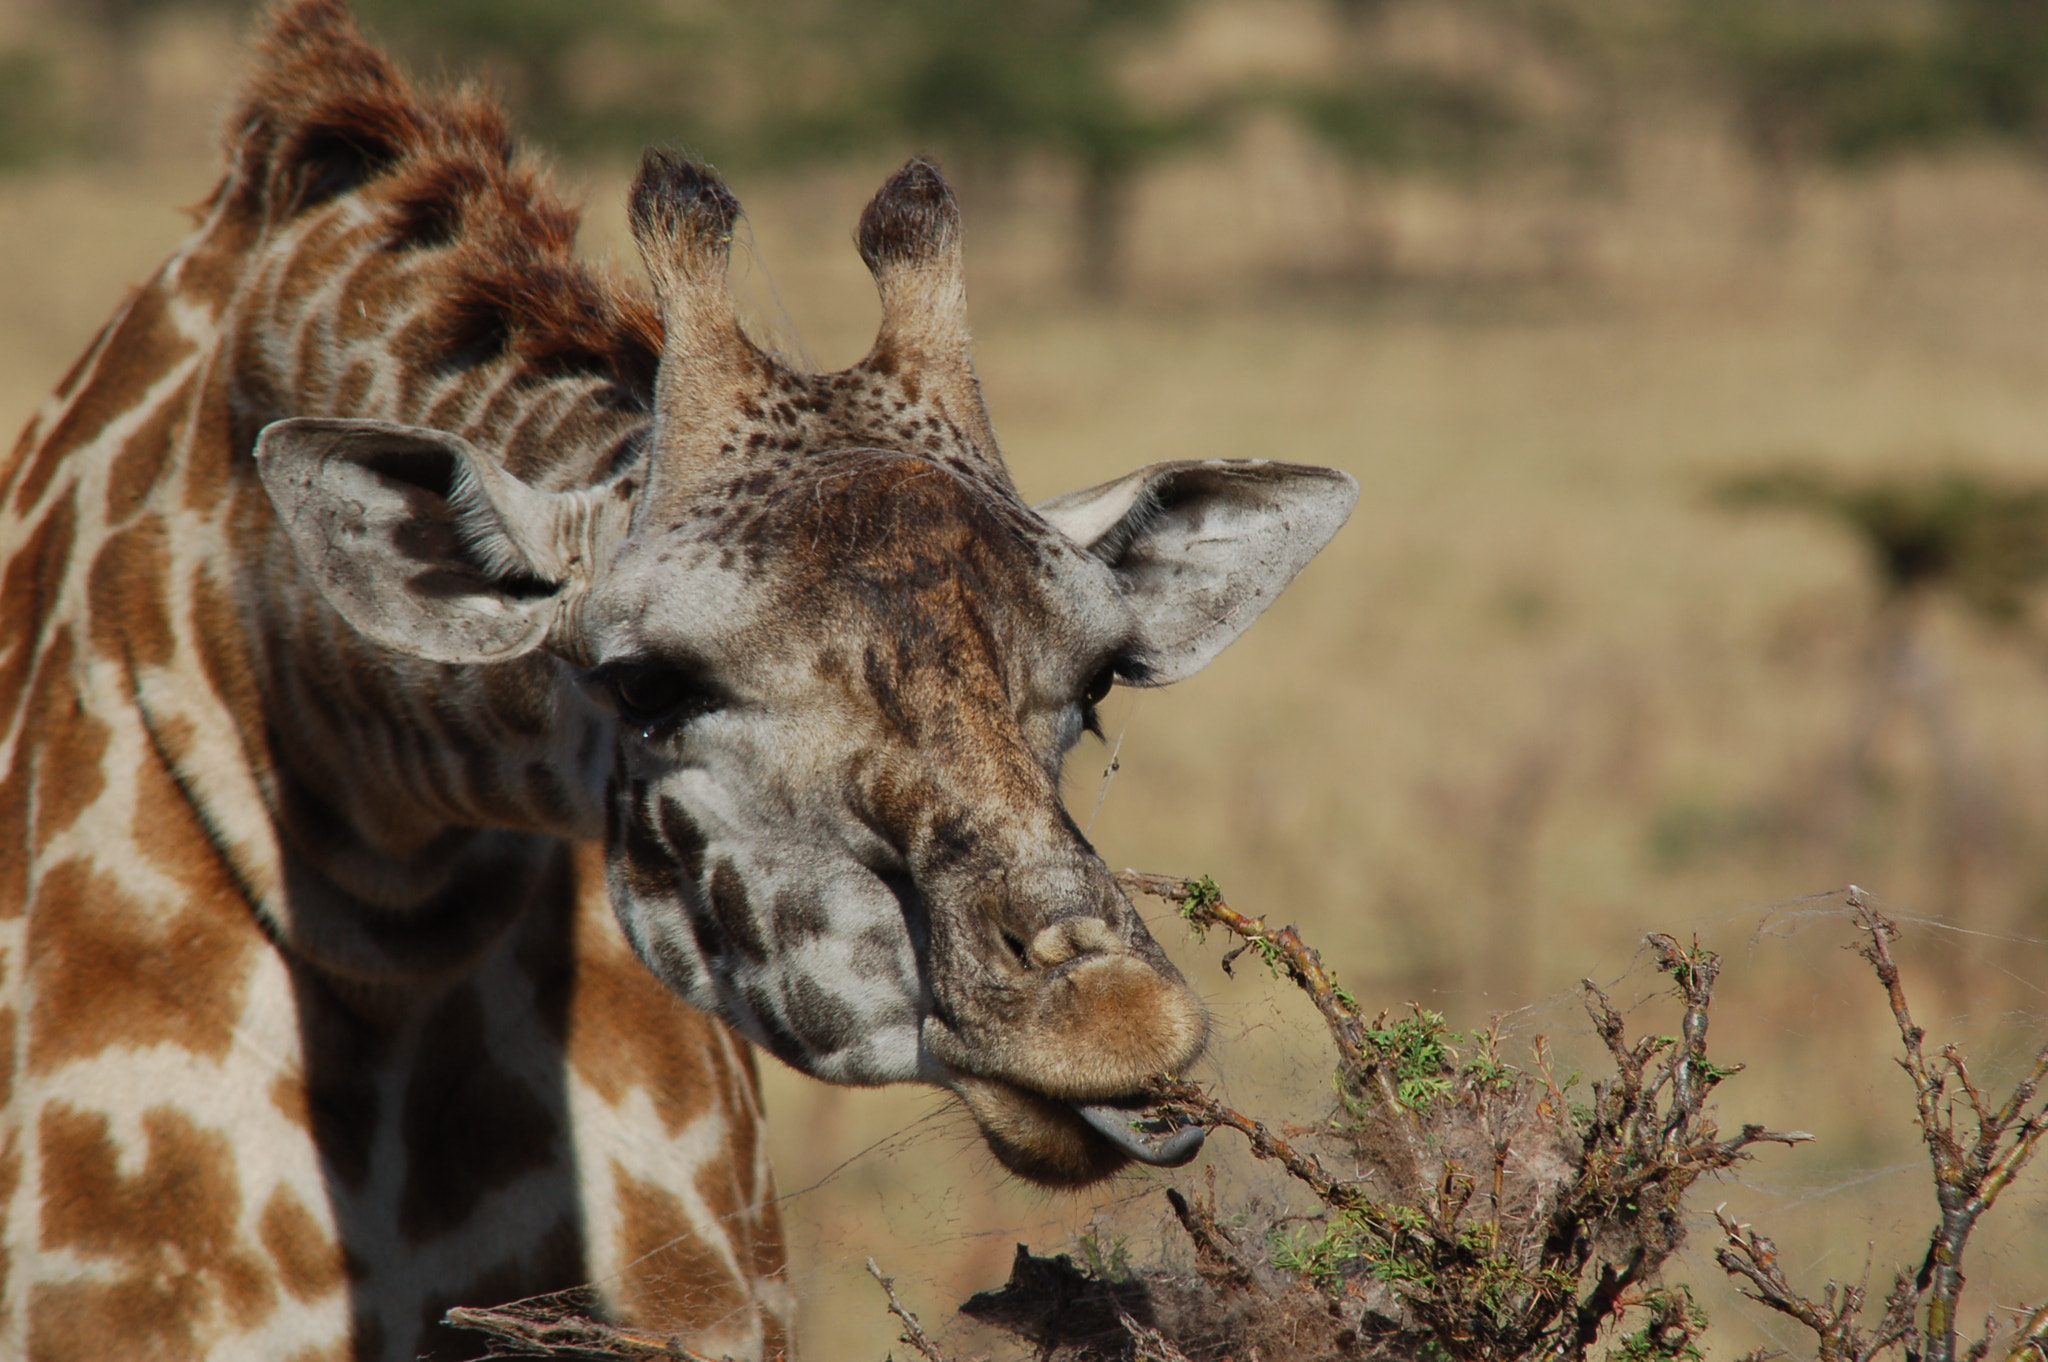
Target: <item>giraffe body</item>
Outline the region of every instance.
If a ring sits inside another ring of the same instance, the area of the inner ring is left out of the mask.
[[[0,1356],[61,1358],[443,1358],[474,1353],[441,1313],[592,1283],[600,1310],[717,1356],[781,1352],[790,1310],[747,1038],[830,1082],[935,1082],[959,1094],[1006,1165],[1049,1184],[1085,1183],[1153,1151],[1102,1113],[1200,1051],[1205,1021],[1058,801],[1058,764],[1109,683],[1175,681],[1234,639],[1349,512],[1349,479],[1291,465],[1166,464],[1032,511],[1008,484],[966,359],[956,208],[934,171],[914,162],[870,206],[859,240],[885,301],[876,351],[844,374],[795,374],[745,341],[722,286],[735,205],[698,167],[650,157],[631,205],[653,300],[571,261],[572,219],[513,155],[497,113],[473,99],[421,100],[355,35],[339,0],[300,0],[277,11],[228,139],[228,169],[188,243],[120,309],[0,469],[0,1035],[8,1040],[0,1166]]]

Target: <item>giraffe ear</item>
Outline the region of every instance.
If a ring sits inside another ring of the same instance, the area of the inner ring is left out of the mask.
[[[464,439],[443,431],[376,421],[299,418],[270,424],[255,444],[259,474],[301,565],[330,605],[364,635],[394,651],[443,663],[480,663],[514,658],[542,646],[567,600],[587,581],[591,565],[624,532],[628,503],[601,493],[543,493],[516,479]]]
[[[1112,482],[1053,499],[1034,508],[1038,514],[1112,569],[1124,596],[1141,620],[1146,645],[1144,685],[1163,685],[1189,677],[1206,665],[1251,624],[1347,520],[1358,495],[1356,480],[1339,470],[1256,460],[1205,460],[1156,463]]]

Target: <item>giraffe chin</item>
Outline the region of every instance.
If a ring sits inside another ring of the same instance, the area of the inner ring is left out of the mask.
[[[1179,1166],[1195,1158],[1205,1134],[1199,1126],[1175,1126],[1156,1131],[1148,1128],[1165,1124],[1148,1118],[1144,1106],[1123,1102],[1080,1103],[1051,1097],[996,1079],[960,1074],[951,1084],[977,1123],[992,1153],[1003,1166],[1026,1180],[1046,1187],[1075,1188],[1102,1181],[1136,1162],[1165,1167]]]

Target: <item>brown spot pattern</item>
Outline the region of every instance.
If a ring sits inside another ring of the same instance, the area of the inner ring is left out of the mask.
[[[164,666],[172,660],[175,638],[165,595],[169,560],[165,527],[161,519],[152,515],[111,536],[92,564],[88,586],[94,646],[106,657],[124,659],[132,666]]]
[[[39,646],[46,617],[58,594],[73,546],[75,534],[75,494],[63,500],[47,514],[22,546],[9,557],[4,578],[0,578],[0,646],[7,650],[0,657],[0,731],[14,720]]]
[[[730,861],[720,860],[714,869],[711,877],[709,897],[713,916],[726,942],[746,958],[760,962],[767,957],[767,947],[749,901],[743,879]]]
[[[192,579],[190,610],[196,649],[205,678],[239,725],[244,748],[259,771],[267,760],[262,731],[263,704],[241,631],[238,608],[229,590],[202,571]],[[259,490],[249,493],[253,501],[260,502],[267,518],[268,504]]]
[[[155,487],[172,452],[179,428],[190,412],[197,382],[189,378],[178,390],[165,396],[127,439],[109,467],[107,491],[107,521],[118,525],[133,515]]]
[[[206,1352],[218,1310],[232,1326],[247,1330],[275,1309],[278,1293],[261,1255],[239,1232],[240,1195],[230,1140],[169,1107],[151,1108],[141,1119],[147,1149],[142,1169],[132,1177],[122,1176],[107,1117],[55,1103],[41,1115],[41,1243],[109,1261],[123,1272],[112,1279],[41,1285],[29,1304],[30,1352],[40,1362],[146,1356],[167,1359],[197,1358]]]
[[[173,878],[191,894],[192,912],[203,912],[203,905],[210,905],[225,934],[241,928],[253,945],[255,929],[226,863],[163,759],[152,751],[132,770],[134,802],[129,832],[135,844],[152,866]],[[189,732],[174,720],[159,735],[170,749],[190,741]]]
[[[11,1255],[7,1246],[13,1237],[6,1233],[21,1173],[22,1159],[20,1144],[21,1131],[9,1128],[0,1149],[0,1281],[6,1280],[11,1266]],[[11,1330],[13,1322],[11,1310],[0,1302],[0,1330]]]
[[[310,1303],[339,1289],[346,1283],[346,1271],[340,1248],[300,1198],[287,1187],[279,1185],[266,1201],[257,1226],[262,1244],[276,1264],[277,1279],[287,1293],[302,1303]]]
[[[621,1216],[617,1252],[623,1265],[615,1290],[619,1306],[627,1319],[647,1329],[665,1332],[698,1329],[753,1311],[751,1297],[717,1254],[697,1236],[679,1199],[664,1187],[637,1179],[614,1161],[612,1171]]]
[[[393,263],[365,266],[359,300],[383,314],[428,299],[425,324],[399,340],[377,319],[339,337],[419,375],[472,352],[530,376],[593,375],[613,435],[646,406],[662,335],[650,302],[583,269],[570,254],[576,220],[512,154],[498,113],[477,100],[421,101],[355,33],[340,0],[300,0],[275,11],[263,63],[234,119],[239,172],[216,191],[221,223],[177,287],[223,302],[245,277],[249,250],[274,224],[350,192],[374,210],[367,229],[322,226],[297,266],[271,275],[289,311],[307,306],[320,272],[363,259],[366,232]],[[165,1107],[146,1113],[143,1171],[124,1178],[106,1118],[60,1106],[42,1113],[44,1240],[112,1261],[116,1278],[40,1288],[29,1321],[38,1357],[188,1356],[204,1351],[221,1317],[246,1326],[289,1299],[320,1300],[346,1284],[345,1255],[298,1196],[279,1186],[263,1204],[254,1245],[241,1235],[231,1140]],[[83,860],[45,867],[29,927],[35,991],[27,1063],[36,1072],[116,1046],[167,1043],[217,1058],[229,1047],[260,932],[171,771],[152,757],[137,772],[133,837],[143,856],[185,886],[189,901],[162,921]],[[160,488],[190,422],[185,508],[205,510],[233,494],[230,556],[259,574],[274,530],[220,377],[210,367],[153,412],[109,459],[107,513],[113,523],[141,516],[101,547],[84,582],[95,652],[141,666],[169,665],[176,653],[171,597],[190,607],[204,676],[241,724],[252,765],[266,761],[261,697],[250,670],[236,588],[212,576],[171,584]],[[665,990],[627,953],[603,904],[599,853],[582,849],[575,950],[558,952],[542,1001],[577,1071],[607,1102],[644,1089],[671,1134],[714,1107],[733,1120],[728,1158],[701,1173],[697,1189],[730,1225],[743,1270],[780,1271],[780,1230],[752,1160],[755,1102],[751,1056]],[[489,1194],[562,1156],[557,1117],[493,1057],[479,1000],[459,987],[420,1028],[425,1040],[397,1116],[409,1154],[399,1210],[401,1232],[418,1244],[460,1228]],[[86,635],[42,639],[46,615],[73,557],[74,502],[62,499],[9,561],[0,600],[0,720],[33,694],[37,757],[0,778],[0,914],[21,909],[30,837],[43,844],[103,790],[107,729],[85,706],[69,673]],[[361,1184],[380,1113],[367,1077],[392,1061],[392,1035],[302,979],[297,987],[309,1079],[278,1078],[270,1100],[316,1139],[338,1182]],[[674,1193],[614,1169],[626,1259],[625,1308],[646,1323],[683,1329],[753,1307],[745,1287],[690,1227]],[[9,468],[16,507],[33,506],[77,452],[192,347],[171,328],[161,277],[105,333],[89,390]],[[749,415],[771,423],[774,448],[794,454],[877,396],[795,384]],[[577,1226],[566,1221],[535,1248],[474,1280],[462,1299],[504,1298],[581,1279]],[[515,473],[544,469],[581,435],[507,409],[489,416],[522,431],[506,456]],[[737,876],[724,865],[713,872],[714,908],[743,949],[767,949]],[[327,347],[309,344],[300,398],[357,401],[368,388],[360,362],[337,389]],[[540,707],[500,702],[496,717],[517,734],[541,727]],[[537,768],[528,794],[550,812],[563,797]],[[264,382],[289,383],[283,373],[252,376],[250,411],[261,409]],[[787,905],[778,930],[810,929],[801,905]],[[0,1156],[0,1184],[19,1172],[12,1144]],[[915,373],[893,386],[917,401]],[[239,336],[214,361],[237,363]],[[915,412],[889,438],[910,441]],[[380,1341],[366,1315],[362,1345]],[[293,329],[307,317],[265,319]]]
[[[374,1357],[375,1353],[365,1350],[359,1354],[348,1340],[344,1339],[325,1346],[313,1345],[297,1350],[287,1356],[284,1362],[349,1362],[357,1355]]]
[[[80,392],[26,463],[12,502],[17,513],[26,513],[42,495],[72,452],[91,441],[106,425],[137,407],[151,385],[171,366],[194,351],[191,343],[178,335],[165,316],[169,297],[159,276],[137,294],[125,313],[110,324],[90,384]]]
[[[304,0],[276,15],[257,74],[232,125],[249,129],[253,179],[266,187],[250,211],[275,220],[317,210],[314,206],[349,190],[381,212],[368,228],[298,247],[302,258],[379,250],[376,267],[350,286],[351,301],[362,305],[428,298],[430,323],[408,339],[387,340],[413,372],[429,374],[444,364],[503,360],[538,378],[576,372],[610,379],[631,404],[645,409],[662,340],[658,315],[648,299],[586,269],[571,254],[577,216],[554,196],[533,166],[515,157],[501,112],[480,98],[421,99],[409,88],[385,58],[358,37],[344,7],[329,0]],[[314,285],[286,278],[278,310],[297,312],[293,289]],[[381,278],[410,274],[409,287],[384,289]],[[488,335],[490,354],[480,354],[478,335]]]
[[[17,1048],[18,1016],[13,1007],[0,1008],[0,1109],[6,1108],[12,1100]],[[5,1198],[0,1196],[0,1207],[5,1205]],[[0,1280],[4,1280],[4,1271],[0,1271]]]
[[[280,1074],[273,1080],[269,1092],[270,1101],[275,1109],[294,1125],[303,1130],[310,1130],[312,1123],[310,1108],[303,1082],[289,1074]]]
[[[170,1044],[216,1060],[228,1051],[241,1009],[256,931],[247,911],[225,894],[194,894],[188,907],[156,932],[147,928],[148,914],[109,876],[97,873],[84,861],[71,858],[48,869],[40,881],[32,907],[27,948],[34,984],[27,1053],[28,1070],[36,1074],[118,1045]],[[173,810],[191,816],[181,803]]]
[[[607,1103],[617,1105],[633,1087],[644,1088],[670,1134],[675,1134],[710,1107],[717,1098],[717,1079],[710,1066],[717,1051],[716,1023],[670,994],[628,950],[603,900],[603,876],[597,847],[578,848],[578,879],[584,901],[577,912],[576,980],[569,1002],[567,1062]]]
[[[72,634],[68,631],[60,634],[44,656],[29,701],[26,729],[35,745],[33,760],[35,768],[33,850],[41,853],[55,835],[70,827],[104,790],[106,781],[101,763],[108,741],[108,725],[87,710],[77,689]]]
[[[115,318],[104,324],[59,380],[49,399],[53,405],[59,405],[75,391],[119,319],[118,311]],[[32,451],[40,447],[47,421],[47,412],[39,411],[23,429],[5,462],[0,464],[0,488],[11,486]]]
[[[231,472],[236,454],[245,447],[234,439],[227,388],[209,371],[186,447],[187,461],[183,471],[183,503],[189,510],[210,513],[232,484]]]
[[[770,1189],[757,1184],[752,1148],[757,1135],[746,1093],[730,1093],[725,1110],[733,1125],[727,1140],[728,1157],[705,1164],[696,1180],[697,1190],[726,1231],[743,1268],[758,1280],[779,1275],[787,1265],[778,1209],[769,1195]],[[752,1052],[746,1051],[744,1079],[736,1068],[734,1078],[753,1087]],[[774,1338],[764,1345],[764,1356],[774,1357],[779,1343]]]
[[[19,917],[26,907],[29,855],[28,848],[28,765],[19,752],[13,767],[0,782],[0,918]]]

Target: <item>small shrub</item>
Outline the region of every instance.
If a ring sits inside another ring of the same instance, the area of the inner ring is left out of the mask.
[[[1749,1125],[1723,1136],[1705,1099],[1742,1067],[1708,1057],[1707,1037],[1719,957],[1659,933],[1646,941],[1683,1007],[1680,1034],[1631,1039],[1607,995],[1584,980],[1587,1014],[1613,1065],[1580,1103],[1569,1097],[1580,1076],[1558,1080],[1540,1038],[1526,1067],[1505,1062],[1496,1030],[1455,1032],[1442,1015],[1416,1005],[1368,1020],[1296,931],[1237,913],[1212,882],[1125,873],[1125,888],[1173,901],[1196,934],[1220,927],[1238,940],[1226,961],[1250,949],[1302,989],[1324,1018],[1335,1046],[1338,1114],[1325,1130],[1279,1134],[1185,1080],[1160,1078],[1154,1088],[1163,1111],[1243,1135],[1255,1157],[1276,1164],[1314,1199],[1310,1216],[1218,1206],[1212,1177],[1206,1198],[1175,1187],[1166,1196],[1195,1253],[1193,1271],[1120,1261],[1116,1280],[1021,1248],[1010,1284],[966,1303],[964,1312],[1026,1338],[1045,1362],[1222,1362],[1226,1359],[1440,1359],[1444,1362],[1584,1359],[1605,1337],[1607,1362],[1701,1361],[1708,1320],[1688,1287],[1660,1275],[1684,1239],[1683,1199],[1699,1178],[1749,1158],[1756,1146],[1811,1138]],[[1920,1274],[1901,1273],[1874,1328],[1857,1324],[1865,1289],[1829,1283],[1816,1304],[1788,1283],[1768,1238],[1724,1219],[1717,1261],[1757,1299],[1814,1331],[1819,1362],[1864,1362],[1891,1348],[1913,1362],[1954,1362],[1961,1256],[1970,1230],[2048,1133],[2048,1108],[2028,1113],[2048,1072],[2048,1046],[2007,1101],[1994,1107],[1975,1087],[1954,1047],[1929,1060],[1888,951],[1895,930],[1851,889],[1853,917],[1898,1021],[1943,1211]],[[2005,1340],[2015,1360],[2048,1348],[2048,1306]],[[1952,1101],[1960,1096],[1977,1120],[1972,1138],[1955,1133]],[[1976,1362],[1995,1342],[1987,1336],[1961,1354]]]

